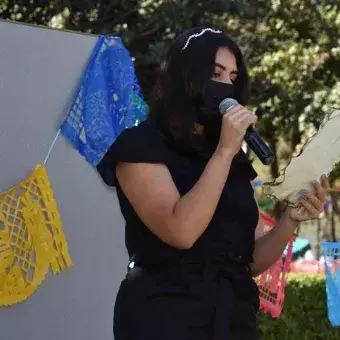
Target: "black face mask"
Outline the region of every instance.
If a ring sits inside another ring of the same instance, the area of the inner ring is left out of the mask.
[[[232,84],[228,84],[211,80],[208,84],[205,92],[203,98],[203,102],[201,106],[197,109],[198,119],[198,123],[204,126],[204,130],[205,142],[207,149],[214,150],[219,140],[220,136],[222,120],[222,115],[219,110],[219,106],[222,100],[226,98],[234,98],[234,87]]]
[[[232,84],[224,83],[211,80],[207,85],[204,97],[204,106],[207,110],[211,110],[213,113],[218,112],[219,112],[219,105],[222,101],[223,99],[228,98],[234,98],[234,85]]]
[[[203,96],[203,104],[198,113],[198,122],[204,126],[208,126],[211,122],[216,124],[217,121],[221,122],[222,115],[219,110],[219,106],[223,99],[228,98],[234,98],[234,85],[215,81],[211,80],[207,85],[205,92]]]

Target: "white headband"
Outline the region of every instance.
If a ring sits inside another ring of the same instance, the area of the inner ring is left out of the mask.
[[[191,35],[187,40],[183,48],[182,49],[182,53],[189,45],[191,40],[199,37],[203,35],[207,32],[209,32],[217,34],[221,34],[222,32],[223,31],[216,30],[209,28],[204,28],[206,29],[201,29],[203,30],[199,33]]]

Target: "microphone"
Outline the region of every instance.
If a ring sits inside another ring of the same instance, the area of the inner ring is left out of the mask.
[[[261,137],[258,133],[253,127],[254,126],[249,126],[245,135],[244,139],[250,148],[256,155],[264,165],[268,165],[272,164],[275,158],[274,154]],[[235,99],[231,98],[226,98],[219,104],[219,109],[222,115],[226,114],[228,110],[239,104]]]

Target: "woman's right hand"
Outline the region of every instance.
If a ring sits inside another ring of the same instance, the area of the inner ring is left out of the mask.
[[[241,105],[237,105],[229,110],[227,114],[224,114],[222,121],[221,133],[219,143],[217,149],[221,152],[225,152],[234,156],[238,153],[242,145],[243,140],[248,127],[253,124],[258,120],[257,116],[253,114],[246,108]]]

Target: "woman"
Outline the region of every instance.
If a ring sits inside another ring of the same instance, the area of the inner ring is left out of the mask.
[[[115,340],[198,340],[202,339],[227,340],[258,339],[256,331],[256,316],[259,305],[257,286],[252,278],[265,270],[279,258],[292,234],[300,222],[319,217],[323,210],[327,180],[323,177],[321,185],[315,182],[315,192],[302,195],[300,209],[287,209],[275,229],[262,238],[257,204],[253,196],[252,181],[257,175],[241,148],[246,129],[256,122],[256,117],[245,108],[249,98],[247,71],[240,50],[233,41],[221,32],[207,28],[194,28],[182,34],[173,44],[169,51],[154,91],[149,118],[137,127],[125,130],[112,146],[97,168],[107,184],[116,186],[121,209],[126,221],[126,244],[131,261],[130,269],[119,290],[115,306],[114,329]],[[219,103],[226,97],[235,98],[240,104],[222,117],[218,109]]]

